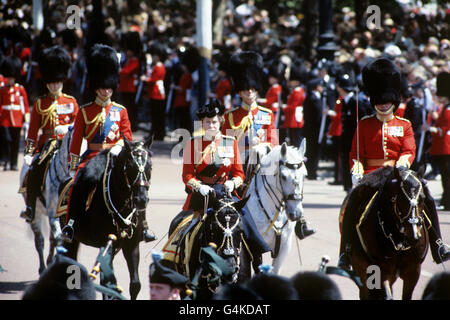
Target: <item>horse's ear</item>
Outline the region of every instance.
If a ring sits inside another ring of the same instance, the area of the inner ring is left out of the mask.
[[[144,146],[147,150],[150,150],[153,142],[154,136],[155,135],[150,135],[146,141],[145,139]]]
[[[299,148],[299,150],[303,157],[305,155],[306,151],[306,138],[303,138]]]
[[[424,177],[426,169],[426,165],[424,164],[420,165],[420,166],[417,171],[417,175],[419,179],[422,179]]]
[[[287,146],[286,142],[283,142],[282,146],[281,147],[281,151],[280,153],[281,157],[279,158],[284,159],[286,157],[287,151]]]
[[[126,136],[124,134],[123,138],[124,142],[124,146],[125,150],[128,154],[131,153],[131,146],[130,142]]]
[[[233,205],[235,209],[239,212],[243,211],[242,210],[245,206],[250,197],[251,196],[247,196],[247,197],[239,201],[234,203]]]

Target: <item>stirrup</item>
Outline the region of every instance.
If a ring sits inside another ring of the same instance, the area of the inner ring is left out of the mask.
[[[74,231],[73,226],[74,220],[72,219],[70,219],[67,225],[63,227],[61,235],[61,239],[65,242],[71,243],[73,241]]]
[[[143,232],[144,241],[147,242],[151,242],[156,240],[159,238],[152,232],[151,234],[148,229],[144,229]]]
[[[438,246],[438,250],[437,251],[439,258],[440,261],[437,263],[442,263],[447,261],[450,260],[450,250],[448,250],[449,247],[446,243],[445,245],[441,239],[436,240],[436,242]]]
[[[24,211],[23,209],[20,214],[20,218],[22,218],[26,220],[26,222],[31,223],[34,219],[34,215],[32,210],[31,207],[27,206]]]
[[[299,239],[302,240],[311,235],[317,232],[316,231],[315,229],[309,229],[307,224],[306,220],[301,220],[297,222],[295,226],[295,232]]]

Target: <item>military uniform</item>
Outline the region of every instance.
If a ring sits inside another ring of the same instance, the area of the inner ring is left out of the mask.
[[[286,108],[283,109],[284,119],[283,128],[289,130],[290,143],[292,146],[299,147],[300,143],[303,138],[303,134],[302,130],[304,125],[303,108],[305,97],[305,93],[303,87],[299,86],[291,91],[288,97]]]

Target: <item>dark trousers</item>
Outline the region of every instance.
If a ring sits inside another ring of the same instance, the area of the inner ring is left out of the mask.
[[[317,178],[317,174],[319,159],[319,153],[318,136],[309,136],[311,137],[306,137],[306,145],[307,143],[306,152],[306,156],[308,160],[307,162],[306,160],[306,166],[308,173],[308,179],[312,180],[316,180]]]
[[[133,132],[137,130],[138,119],[137,114],[137,107],[135,103],[135,99],[136,93],[132,92],[121,92],[118,94],[119,102],[119,103],[126,107],[131,126],[131,129]]]
[[[352,183],[350,170],[349,157],[349,151],[343,150],[342,153],[342,174],[344,190],[348,192],[352,187]]]
[[[21,127],[0,127],[1,138],[0,140],[1,142],[2,154],[4,157],[5,163],[5,167],[9,163],[11,167],[17,167],[18,158],[18,154],[20,143]]]
[[[442,197],[440,203],[444,208],[446,210],[450,210],[450,155],[436,155],[438,156],[433,156],[438,167],[441,175],[441,181],[443,190]]]
[[[342,154],[342,141],[341,136],[334,136],[330,139],[332,139],[332,154],[333,160],[335,164],[334,169],[334,182],[339,183],[343,183],[343,172],[342,167],[343,163]]]
[[[177,107],[173,108],[174,116],[174,121],[175,129],[181,128],[184,129],[189,130],[187,131],[192,132],[192,124],[190,112],[190,108],[191,107],[188,106],[184,107]]]
[[[163,140],[165,136],[165,100],[158,100],[150,99],[149,102],[151,111],[152,121],[152,125],[150,134],[153,135],[155,140]]]
[[[290,145],[298,148],[299,147],[301,142],[303,139],[303,128],[287,128],[287,136],[289,137],[290,141]]]

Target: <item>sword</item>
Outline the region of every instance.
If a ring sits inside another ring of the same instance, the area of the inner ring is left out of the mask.
[[[419,145],[417,153],[417,163],[420,163],[421,158],[422,154],[425,136],[425,131],[421,131],[421,133]],[[424,103],[422,109],[422,125],[425,124],[426,120],[426,111],[425,109],[427,105],[427,96],[425,90],[424,91]]]
[[[171,85],[170,88],[168,96],[166,103],[166,114],[168,114],[171,107],[172,100],[173,94],[173,90],[174,90]]]
[[[327,115],[322,113],[322,115],[320,127],[318,142],[319,146],[321,144],[323,139],[325,127],[326,119]],[[324,110],[326,106],[326,88],[324,91],[325,93],[322,98],[322,110]]]
[[[139,82],[138,89],[136,94],[135,101],[134,100],[135,105],[137,105],[140,99],[141,94],[142,92],[143,86],[143,82],[141,79]]]
[[[281,118],[282,103],[281,98],[281,93],[279,93],[278,96],[278,110],[276,118],[275,127],[278,128],[280,118]]]

